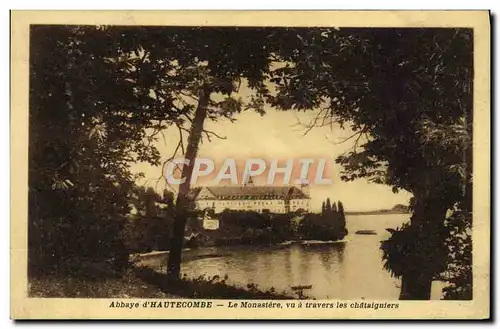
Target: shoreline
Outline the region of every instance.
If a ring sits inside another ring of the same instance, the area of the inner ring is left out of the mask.
[[[348,242],[349,240],[344,238],[340,240],[325,240],[327,241],[319,240],[288,240],[278,243],[270,245],[266,244],[241,244],[231,245],[209,246],[202,246],[194,248],[186,248],[182,250],[184,252],[194,250],[198,250],[204,248],[232,247],[245,246],[276,246],[283,247],[281,246],[300,245],[310,245],[314,244],[323,245],[335,244]],[[170,251],[169,250],[163,251],[155,251],[157,250],[146,253],[140,253],[130,254],[130,258],[134,260],[144,258],[152,257],[157,256],[168,255]],[[203,255],[198,255],[196,258],[205,256]],[[221,256],[228,256],[226,255],[218,255]],[[213,255],[215,258],[215,254],[210,254]]]

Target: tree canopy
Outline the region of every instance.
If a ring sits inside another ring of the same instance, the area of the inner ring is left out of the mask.
[[[128,194],[135,180],[130,171],[130,164],[136,161],[147,161],[153,164],[159,164],[160,155],[148,140],[147,130],[157,124],[153,120],[160,113],[163,118],[169,119],[172,111],[158,112],[159,105],[156,99],[139,92],[141,88],[128,81],[133,61],[127,54],[131,51],[114,32],[97,27],[32,26],[30,33],[30,93],[29,162],[29,227],[30,265],[38,270],[51,270],[55,267],[61,267],[65,259],[80,257],[105,260],[114,259],[124,259],[125,251],[118,236],[123,224],[122,217],[129,213]]]
[[[429,298],[431,280],[443,269],[443,244],[446,234],[445,216],[447,210],[455,209],[458,204],[466,212],[471,210],[472,164],[472,98],[473,54],[472,29],[343,29],[325,32],[318,31],[307,38],[297,37],[304,42],[299,53],[283,56],[283,60],[292,64],[272,79],[277,85],[278,94],[271,99],[274,105],[284,110],[319,108],[318,114],[309,127],[337,124],[341,126],[349,125],[355,133],[349,138],[355,142],[351,151],[336,158],[343,168],[341,179],[347,180],[365,178],[373,182],[392,186],[394,193],[403,188],[414,195],[412,223],[401,231],[410,230],[415,234],[406,234],[402,242],[407,251],[406,261],[412,262],[406,281],[404,273],[396,271],[398,264],[388,262],[387,267],[403,279],[402,298]],[[384,250],[390,254],[398,251],[385,245]],[[386,254],[386,260],[398,259]]]
[[[316,111],[317,115],[307,128],[330,125],[348,126],[355,133],[348,138],[354,145],[350,151],[338,157],[344,181],[362,178],[393,187],[394,193],[403,188],[414,195],[412,222],[408,229],[417,231],[405,247],[411,248],[424,243],[430,250],[426,261],[410,273],[403,273],[403,289],[410,298],[425,298],[431,281],[444,266],[436,260],[444,258],[430,247],[446,242],[450,227],[445,221],[446,210],[470,212],[472,177],[472,106],[473,50],[472,29],[401,29],[272,28],[76,26],[32,26],[31,31],[30,64],[30,88],[29,229],[30,263],[59,266],[65,258],[80,255],[102,259],[124,259],[119,233],[123,225],[122,217],[128,213],[134,178],[130,173],[130,164],[141,160],[155,165],[165,164],[154,144],[166,127],[176,126],[180,133],[176,150],[192,161],[203,138],[220,137],[217,133],[205,130],[205,120],[234,119],[235,114],[248,109],[264,114],[264,104],[286,111]],[[174,277],[178,274],[192,168],[192,164],[182,169],[187,183],[181,185],[177,196],[170,267]],[[252,91],[245,101],[237,94],[243,83]],[[394,249],[386,249],[386,259],[394,259]],[[387,267],[395,273],[398,265],[388,263]],[[183,141],[183,132],[190,134],[187,141]],[[328,200],[324,208],[332,208]]]

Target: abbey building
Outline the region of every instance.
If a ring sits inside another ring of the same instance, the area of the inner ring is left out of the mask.
[[[310,198],[307,192],[301,188],[293,186],[252,186],[244,185],[242,186],[208,186],[197,188],[194,193],[193,198],[197,209],[205,209],[209,208],[213,209],[215,213],[220,213],[226,209],[233,210],[240,210],[260,212],[284,213],[293,212],[299,210],[309,211],[310,207]]]

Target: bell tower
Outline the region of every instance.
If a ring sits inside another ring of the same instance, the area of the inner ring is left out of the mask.
[[[309,179],[301,179],[300,186],[300,190],[309,198],[310,198],[309,183]]]

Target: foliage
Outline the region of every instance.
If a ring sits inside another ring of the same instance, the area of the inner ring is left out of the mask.
[[[161,197],[152,187],[145,188],[144,186],[134,186],[130,194],[130,202],[134,207],[136,213],[149,217],[153,217],[161,215],[162,209],[170,208],[173,207],[174,202],[173,197],[173,193],[165,190]]]
[[[292,221],[299,214],[293,213],[282,214],[272,213],[260,213],[252,211],[243,211],[226,209],[221,213],[216,215],[220,221],[220,228],[217,234],[216,244],[245,244],[249,243],[254,244],[259,243],[272,244],[295,238],[295,233]]]
[[[164,216],[158,217],[132,216],[128,219],[122,232],[123,242],[129,253],[144,253],[161,250],[169,250],[169,239],[171,235],[171,230],[173,221],[172,217],[165,214]]]
[[[143,253],[152,251],[165,250],[169,250],[169,242],[171,235],[173,220],[172,214],[174,205],[172,192],[165,190],[161,196],[155,192],[153,188],[146,188],[143,186],[134,186],[131,193],[129,202],[134,206],[135,212],[128,217],[121,236],[125,246],[130,253]]]
[[[456,206],[452,214],[446,220],[440,232],[423,232],[410,225],[406,224],[394,231],[389,239],[382,242],[381,247],[383,251],[384,266],[393,276],[400,277],[407,271],[413,272],[418,271],[429,271],[434,280],[444,281],[448,284],[443,290],[443,298],[452,300],[463,299],[472,300],[472,239],[471,234],[472,214]],[[422,267],[425,263],[427,268]]]
[[[336,240],[343,239],[347,233],[344,209],[342,203],[338,201],[339,208],[335,202],[331,203],[330,198],[327,198],[327,200],[323,202],[322,212],[319,214],[310,213],[305,215],[299,226],[299,233],[301,237],[305,239],[326,240]]]
[[[222,136],[204,129],[204,120],[234,119],[235,114],[251,108],[263,115],[265,102],[281,110],[316,110],[318,115],[307,128],[337,124],[351,128],[354,147],[336,160],[343,167],[342,180],[362,178],[412,192],[415,198],[412,221],[416,234],[409,236],[409,245],[428,244],[424,249],[439,245],[447,234],[425,235],[443,228],[445,210],[471,199],[472,165],[472,29],[358,29],[142,27],[32,26],[31,31],[30,60],[29,202],[29,260],[31,269],[50,270],[60,267],[69,258],[82,257],[113,261],[118,268],[126,266],[126,253],[120,233],[130,210],[129,200],[134,180],[129,170],[131,162],[147,162],[153,165],[162,165],[153,142],[166,126],[176,125],[180,136],[176,151],[185,151],[187,158],[195,159],[200,141]],[[175,202],[172,261],[174,276],[178,275],[185,221],[189,214],[186,201],[192,167],[188,165],[182,175],[187,178]],[[243,83],[251,89],[251,95],[245,100],[234,96]],[[397,246],[401,243],[394,243],[395,249],[386,249],[386,259],[398,258]],[[184,132],[190,136],[184,150]],[[438,267],[428,271],[433,275],[440,271]],[[425,268],[441,263],[433,260]],[[333,206],[324,204],[328,212]]]
[[[140,59],[142,66],[138,73],[147,72],[147,83],[153,82],[153,86],[148,91],[167,108],[171,108],[178,112],[175,123],[179,131],[180,139],[172,158],[181,150],[190,164],[181,168],[181,177],[186,179],[180,184],[177,195],[168,266],[168,273],[171,280],[179,280],[182,248],[188,215],[190,182],[193,170],[193,164],[200,144],[205,137],[209,142],[212,137],[223,138],[216,133],[205,129],[205,120],[217,121],[225,118],[234,121],[234,115],[246,109],[254,109],[263,115],[263,96],[267,91],[263,82],[271,64],[269,55],[272,50],[267,38],[274,37],[268,30],[261,28],[198,28],[194,27],[178,28],[149,27],[140,29],[135,28],[125,29],[120,32],[127,36],[127,41],[140,47],[136,54]],[[246,101],[231,94],[238,91],[243,82],[253,91]],[[186,149],[184,148],[183,133],[188,133]],[[141,80],[133,79],[134,83],[141,84]],[[247,40],[243,45],[240,40]],[[162,163],[164,167],[168,160]]]
[[[400,277],[406,272],[416,272],[424,270],[429,270],[432,274],[435,271],[443,271],[446,265],[445,263],[447,252],[446,248],[443,242],[444,238],[441,236],[444,232],[431,232],[439,237],[438,239],[427,232],[423,232],[417,228],[407,224],[403,224],[401,228],[395,229],[390,238],[381,243],[381,248],[383,252],[384,268],[390,272],[393,276]],[[423,264],[427,264],[428,268],[422,268]],[[429,264],[429,260],[436,262],[433,264]]]
[[[407,213],[409,209],[407,208],[409,207],[402,204],[396,204],[391,210],[392,212],[396,212]]]
[[[308,39],[301,35],[296,36],[303,41],[300,53],[282,54],[284,61],[294,63],[292,67],[271,72],[275,76],[278,92],[272,100],[275,105],[285,110],[294,109],[318,109],[318,116],[311,126],[338,124],[342,126],[348,125],[356,133],[349,138],[355,142],[354,149],[338,158],[338,163],[343,165],[343,180],[350,180],[364,177],[374,182],[392,185],[397,189],[405,189],[411,192],[436,186],[449,188],[447,194],[452,199],[461,196],[464,170],[464,150],[470,141],[472,102],[471,86],[472,80],[472,30],[462,29],[341,29],[337,30],[311,30]],[[433,177],[422,181],[423,172]]]
[[[193,231],[194,235],[192,239],[187,242],[190,248],[202,246],[227,245],[262,244],[274,244],[286,241],[299,239],[299,223],[305,215],[300,212],[283,213],[262,213],[250,211],[234,210],[227,209],[220,213],[211,215],[210,217],[219,220],[219,229],[214,231],[210,230],[206,230],[201,227]]]
[[[448,249],[447,257],[446,268],[441,274],[439,279],[443,280],[449,284],[443,290],[444,294],[443,299],[460,300],[472,300],[472,230],[472,213],[465,211],[459,207],[456,207],[454,213],[446,220],[445,224],[448,229],[448,235],[445,239],[445,243]]]
[[[400,266],[391,262],[405,256],[406,265],[414,267],[421,261],[420,267],[432,277],[440,272],[441,256],[434,260],[432,247],[442,246],[445,234],[431,235],[443,226],[446,209],[450,209],[458,202],[471,198],[472,160],[472,69],[473,53],[472,30],[468,29],[365,29],[313,30],[307,35],[296,35],[301,43],[301,52],[281,53],[283,60],[292,64],[284,70],[274,72],[277,94],[270,97],[274,105],[285,110],[302,110],[317,109],[317,116],[306,129],[336,124],[349,127],[354,133],[346,139],[353,141],[353,148],[336,159],[343,168],[341,179],[348,181],[363,178],[373,182],[392,186],[395,193],[402,188],[412,193],[418,206],[413,209],[411,234],[405,234],[405,229],[393,233],[398,235],[384,245],[388,268],[399,274]],[[418,250],[429,252],[428,258]]]
[[[233,226],[237,226],[245,228],[262,229],[269,227],[271,222],[271,219],[269,214],[250,211],[232,210],[226,209],[218,215],[220,221],[220,225],[222,229],[226,227]]]
[[[156,100],[147,94],[148,84],[136,85],[130,82],[131,75],[142,77],[135,66],[136,60],[127,55],[135,48],[126,44],[118,32],[99,27],[31,26],[30,65],[29,190],[29,262],[31,271],[50,271],[63,268],[66,260],[80,257],[101,260],[113,260],[118,268],[126,266],[128,255],[119,236],[130,210],[128,202],[134,179],[129,170],[131,162],[144,161],[154,164],[159,164],[159,152],[151,145],[147,130],[158,125],[157,119],[171,120],[172,110],[165,111]]]

